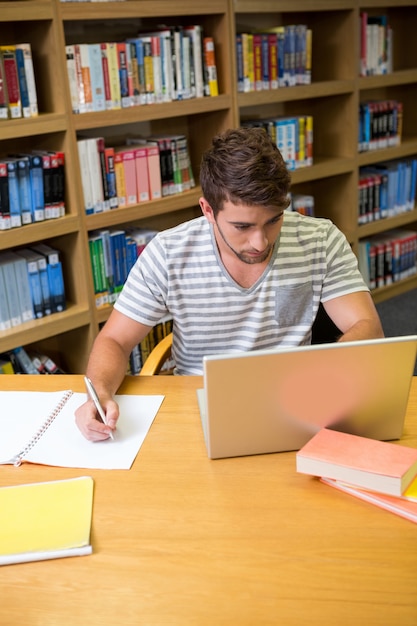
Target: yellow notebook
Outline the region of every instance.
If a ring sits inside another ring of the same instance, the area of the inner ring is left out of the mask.
[[[78,478],[6,487],[0,488],[0,565],[91,554],[90,536],[93,498],[93,479],[89,477]]]

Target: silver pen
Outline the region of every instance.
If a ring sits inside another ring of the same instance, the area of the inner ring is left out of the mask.
[[[96,392],[91,380],[86,376],[84,376],[84,379],[88,394],[94,403],[100,420],[105,424],[107,424],[106,416],[104,411],[100,403],[99,398]],[[111,439],[114,439],[112,431],[109,434]]]

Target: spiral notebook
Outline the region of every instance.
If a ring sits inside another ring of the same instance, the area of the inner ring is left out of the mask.
[[[10,464],[19,465],[23,462],[65,467],[100,469],[129,469],[143,443],[165,396],[129,395],[117,395],[115,398],[120,408],[120,416],[113,440],[92,443],[83,437],[75,422],[75,411],[86,399],[86,394],[65,390],[56,392],[16,391],[0,391],[0,464]]]

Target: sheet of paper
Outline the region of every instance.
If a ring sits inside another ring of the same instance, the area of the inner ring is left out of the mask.
[[[113,441],[109,439],[103,442],[91,442],[85,439],[76,425],[74,416],[76,408],[85,401],[86,395],[82,393],[73,393],[63,408],[26,456],[24,460],[36,463],[56,466],[98,469],[129,469],[133,462],[143,442],[162,403],[164,396],[120,395],[115,397],[120,407],[120,417]],[[6,462],[23,449],[42,426],[65,392],[22,392],[0,391],[0,430],[2,434],[0,441],[0,462]]]

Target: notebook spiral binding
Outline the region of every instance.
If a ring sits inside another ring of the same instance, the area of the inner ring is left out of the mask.
[[[20,466],[24,458],[27,454],[36,444],[51,425],[59,414],[66,403],[73,394],[73,390],[67,390],[59,402],[48,416],[45,421],[23,449],[11,459],[11,463],[16,467]]]

